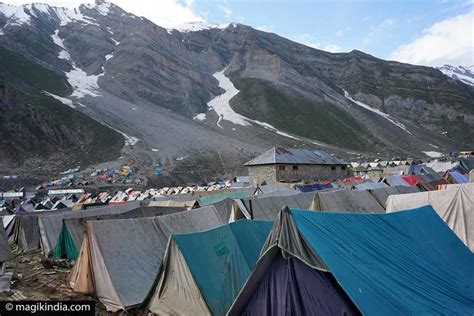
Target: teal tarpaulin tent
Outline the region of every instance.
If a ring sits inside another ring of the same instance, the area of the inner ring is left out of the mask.
[[[338,282],[363,314],[375,315],[416,314],[474,314],[474,256],[470,251],[442,220],[430,205],[403,212],[379,215],[329,213],[292,210],[292,215],[299,230],[305,239],[322,259]]]
[[[256,221],[242,220],[203,232],[172,235],[165,254],[164,265],[158,278],[157,286],[154,288],[148,307],[152,312],[159,314],[192,314],[199,315],[203,314],[224,315],[234,300],[255,264],[259,256],[260,251],[272,227],[272,221]]]

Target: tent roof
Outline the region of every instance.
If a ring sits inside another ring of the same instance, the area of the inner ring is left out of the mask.
[[[210,310],[215,315],[224,315],[228,309],[253,268],[259,256],[260,251],[272,227],[272,222],[266,221],[256,221],[242,220],[206,231],[195,233],[172,235],[178,246]]]
[[[393,175],[385,178],[385,181],[391,186],[410,186],[410,184],[405,181],[401,176],[397,175]]]
[[[384,209],[377,201],[367,190],[357,191],[343,189],[324,192],[316,192],[312,203],[310,209],[320,211],[343,212],[368,213],[385,213]]]
[[[201,206],[205,206],[220,202],[221,201],[228,198],[233,199],[246,198],[252,195],[255,190],[255,188],[247,188],[245,189],[241,189],[229,191],[212,195],[204,196],[199,199],[199,203]]]
[[[431,205],[439,215],[465,244],[474,252],[474,185],[470,184],[464,184],[462,185],[451,185],[445,190],[440,190],[416,193],[400,195],[391,195],[387,200],[387,212],[394,212],[419,207],[425,205]]]
[[[331,155],[323,150],[296,149],[288,148],[275,147],[268,150],[245,164],[245,166],[250,166],[274,164],[312,164],[319,165],[323,164],[332,165],[347,165],[346,162]]]
[[[291,212],[299,231],[304,238],[323,260],[338,282],[363,314],[474,314],[474,288],[472,280],[474,279],[474,256],[450,230],[429,205],[421,208],[392,214],[358,214],[313,212],[293,210]]]
[[[389,196],[392,195],[400,194],[415,193],[420,191],[418,187],[414,186],[393,186],[389,187],[386,187],[377,189],[369,190],[369,191],[379,203],[382,207],[386,208],[386,202]]]

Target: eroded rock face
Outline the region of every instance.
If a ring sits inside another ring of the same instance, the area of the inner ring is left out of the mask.
[[[206,28],[199,31],[185,32],[164,29],[143,18],[127,13],[117,6],[99,1],[94,5],[84,5],[74,12],[48,6],[31,5],[23,10],[29,17],[28,23],[12,24],[11,19],[0,13],[0,25],[4,34],[0,36],[0,46],[10,49],[64,77],[73,69],[79,69],[96,81],[101,99],[85,97],[81,102],[91,107],[98,118],[135,129],[143,144],[159,138],[162,132],[156,126],[141,129],[145,116],[129,115],[118,107],[128,102],[132,108],[147,107],[146,119],[152,123],[154,114],[157,121],[165,117],[163,113],[173,113],[165,118],[172,121],[179,139],[189,138],[189,134],[206,138],[223,135],[223,142],[212,141],[212,146],[219,150],[232,139],[238,142],[232,149],[247,144],[259,146],[275,145],[285,140],[301,145],[300,141],[282,137],[257,126],[234,132],[230,126],[222,130],[215,125],[216,116],[208,112],[208,120],[200,124],[200,133],[189,132],[196,124],[192,119],[199,113],[208,111],[207,102],[223,92],[213,74],[228,66],[226,74],[241,92],[230,101],[233,109],[243,115],[268,123],[281,130],[302,138],[331,145],[344,150],[361,150],[367,152],[401,153],[417,157],[429,142],[447,150],[462,146],[474,146],[474,88],[449,78],[436,69],[381,60],[359,51],[334,54],[310,48],[270,33],[262,32],[241,24],[231,24],[226,27]],[[353,99],[385,114],[406,128],[395,125],[382,116],[350,101],[344,91]],[[182,150],[201,150],[199,141],[192,140]],[[64,47],[60,47],[51,37],[56,32]],[[71,60],[57,57],[65,49]],[[113,104],[118,105],[114,114]]]

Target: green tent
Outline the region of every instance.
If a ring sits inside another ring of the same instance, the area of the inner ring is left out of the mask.
[[[225,315],[255,265],[267,237],[272,227],[272,221],[256,221],[242,220],[206,231],[194,233],[172,235],[168,244],[156,287],[152,290],[148,308],[156,314],[200,314]]]

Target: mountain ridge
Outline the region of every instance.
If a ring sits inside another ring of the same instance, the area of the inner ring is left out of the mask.
[[[244,160],[267,147],[278,145],[305,147],[322,146],[344,156],[355,151],[362,155],[395,155],[421,157],[435,146],[444,152],[463,146],[472,146],[474,118],[473,88],[450,78],[437,69],[382,60],[360,51],[335,54],[311,48],[271,33],[263,32],[241,24],[231,23],[225,27],[200,24],[199,30],[182,32],[163,28],[146,19],[129,14],[113,4],[98,0],[95,5],[82,5],[75,11],[35,5],[23,5],[23,12],[30,17],[29,23],[9,22],[0,12],[0,47],[13,47],[15,52],[45,67],[65,80],[72,92],[54,93],[56,99],[139,141],[126,149],[132,160],[150,167],[156,164],[177,166],[176,158],[183,156],[195,157],[197,161],[215,158],[215,153],[223,157],[236,157],[232,169]],[[224,69],[224,78],[228,78],[238,90],[228,103],[232,111],[250,118],[250,126],[241,126],[220,118],[208,103],[226,92],[214,75]],[[3,79],[18,81],[19,72]]]

